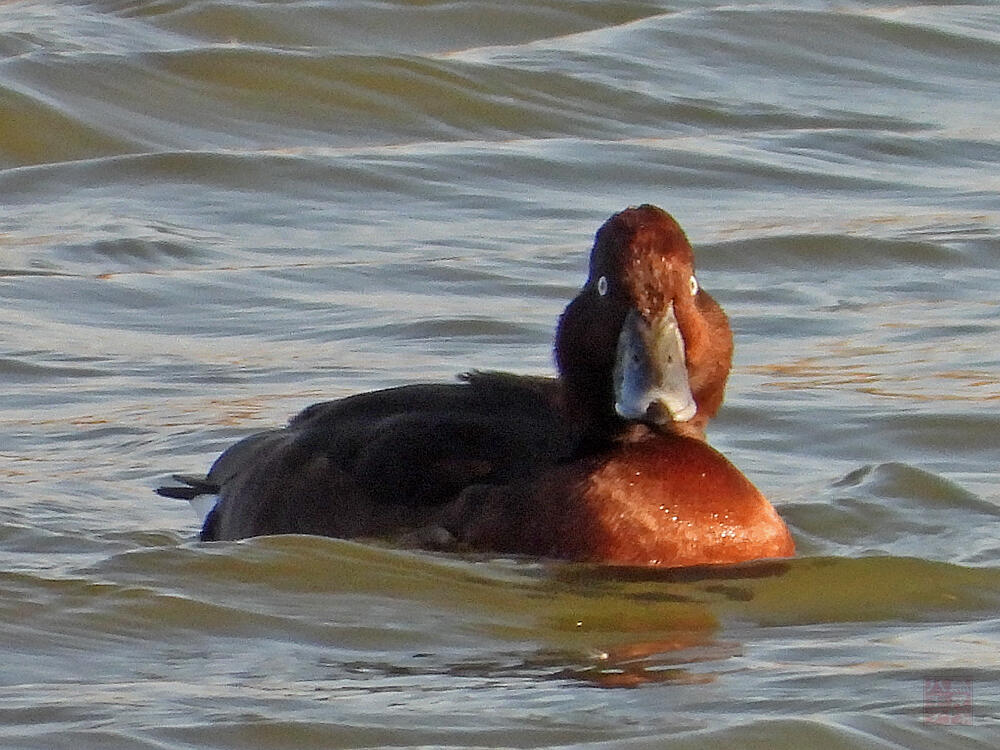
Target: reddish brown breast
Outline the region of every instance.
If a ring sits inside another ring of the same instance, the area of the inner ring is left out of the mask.
[[[679,436],[656,435],[553,469],[537,479],[519,486],[470,488],[450,511],[449,526],[461,540],[475,548],[592,562],[639,565],[682,566],[742,562],[761,558],[793,556],[795,546],[786,525],[759,491],[724,456],[700,440]]]

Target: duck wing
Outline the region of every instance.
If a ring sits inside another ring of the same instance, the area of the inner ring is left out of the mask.
[[[206,477],[179,477],[186,486],[158,489],[162,495],[187,499],[199,494],[217,492],[220,499],[204,523],[201,539],[230,539],[277,533],[305,533],[344,537],[381,535],[432,522],[437,510],[473,484],[505,484],[531,476],[573,455],[579,436],[560,408],[560,385],[555,379],[477,372],[464,375],[462,383],[401,386],[312,405],[293,418],[287,427],[255,434],[235,444],[218,458]]]

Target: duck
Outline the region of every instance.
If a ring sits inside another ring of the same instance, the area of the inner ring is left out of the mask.
[[[721,407],[732,361],[733,336],[725,311],[697,280],[692,247],[676,219],[658,206],[643,204],[615,213],[596,232],[584,285],[557,320],[554,348],[557,377],[471,370],[455,382],[414,384],[362,393],[308,406],[284,426],[248,436],[222,453],[205,476],[173,475],[178,484],[157,488],[158,494],[210,505],[198,538],[207,542],[280,534],[308,534],[351,539],[417,539],[420,546],[604,564],[673,567],[730,564],[795,555],[794,538],[773,506],[738,468],[706,441],[706,427]]]

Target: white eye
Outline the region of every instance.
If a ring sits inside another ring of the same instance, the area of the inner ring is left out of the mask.
[[[699,290],[699,285],[697,280],[695,276],[691,274],[689,281],[690,289],[692,296],[697,294]]]
[[[607,295],[608,289],[608,282],[605,276],[601,275],[597,282],[597,290],[599,295],[603,297]]]

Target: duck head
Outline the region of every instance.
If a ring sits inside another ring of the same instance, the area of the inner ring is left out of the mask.
[[[704,426],[721,405],[732,358],[732,334],[724,311],[697,281],[692,250],[682,229],[668,213],[649,204],[616,213],[598,230],[591,254],[588,278],[578,295],[570,302],[559,321],[555,346],[556,362],[570,405],[583,410],[593,425],[606,430],[610,424],[643,423],[661,431],[703,436]]]

